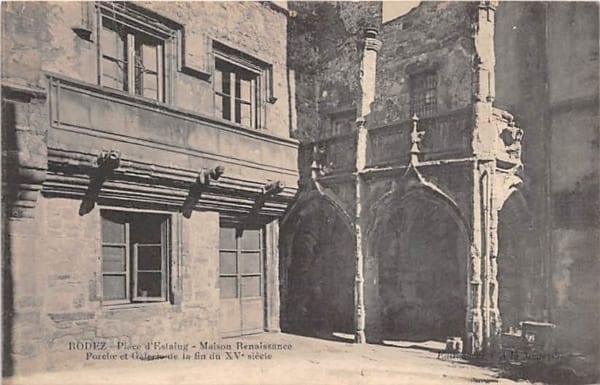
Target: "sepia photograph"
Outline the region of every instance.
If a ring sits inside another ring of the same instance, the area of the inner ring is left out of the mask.
[[[600,248],[599,1],[317,1],[2,1],[0,26],[2,222],[1,326],[2,385],[363,385],[537,384],[560,385],[600,384]]]

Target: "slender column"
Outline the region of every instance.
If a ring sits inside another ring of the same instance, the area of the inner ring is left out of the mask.
[[[467,320],[470,340],[469,347],[473,352],[477,352],[489,346],[492,330],[491,323],[499,319],[497,300],[496,262],[492,254],[496,218],[491,200],[493,171],[495,167],[495,146],[498,139],[498,133],[493,121],[493,109],[492,104],[495,94],[495,80],[494,23],[497,1],[479,1],[475,6],[474,18],[472,26],[474,48],[472,96],[474,124],[473,131],[472,150],[477,159],[474,172],[473,195],[473,241],[469,271],[470,275],[469,306]]]
[[[489,335],[488,346],[494,345],[500,336],[501,332],[501,319],[498,304],[498,291],[499,287],[497,278],[498,266],[497,262],[498,250],[498,212],[499,208],[492,206],[490,209],[490,224],[489,228],[490,236],[490,247],[489,270],[488,282],[489,290]],[[493,204],[494,200],[491,201]]]
[[[374,29],[366,29],[365,34],[365,41],[361,66],[361,75],[360,79],[361,95],[357,113],[357,130],[356,177],[355,192],[356,196],[355,217],[355,246],[356,250],[355,291],[355,343],[366,343],[365,330],[366,321],[365,312],[363,234],[363,230],[361,221],[362,209],[362,196],[365,188],[361,173],[366,167],[367,147],[367,129],[365,123],[365,118],[370,112],[370,107],[375,95],[376,55],[381,46],[381,42],[377,38],[378,32]]]
[[[467,295],[468,301],[466,320],[467,340],[468,338],[467,347],[470,353],[474,353],[481,350],[483,343],[482,293],[482,273],[481,275],[482,263],[481,252],[485,247],[483,222],[482,219],[483,212],[481,203],[482,199],[482,193],[480,175],[477,164],[475,162],[473,171],[472,224],[472,242],[470,250],[468,272],[468,291]]]
[[[270,332],[280,332],[280,308],[279,255],[279,221],[276,219],[267,225],[266,230],[266,262],[265,266],[266,292],[267,309],[266,310],[267,315],[266,320],[266,330]]]
[[[481,209],[481,215],[482,253],[481,257],[482,269],[482,309],[483,331],[483,347],[485,348],[489,345],[490,327],[490,302],[489,287],[490,265],[490,177],[490,169],[481,164],[482,174],[480,179]]]
[[[356,206],[355,229],[356,265],[355,280],[355,343],[366,343],[365,328],[366,324],[365,315],[364,286],[364,258],[362,244],[362,236],[361,219],[362,209],[361,198],[364,187],[364,183],[361,177],[357,175],[356,182]],[[363,121],[359,121],[357,129],[357,170],[361,170],[364,168],[366,151],[367,132]]]

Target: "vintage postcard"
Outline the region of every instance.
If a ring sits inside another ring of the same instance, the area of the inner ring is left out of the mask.
[[[428,1],[5,1],[1,3],[2,194],[2,382],[11,385],[337,384],[453,384],[498,383],[590,384],[599,382],[600,310],[599,69],[598,2]]]

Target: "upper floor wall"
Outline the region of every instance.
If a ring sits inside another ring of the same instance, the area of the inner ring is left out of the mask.
[[[298,119],[293,135],[301,141],[314,141],[329,137],[347,134],[354,130],[357,104],[361,97],[360,76],[365,29],[369,27],[380,28],[382,15],[382,6],[380,2],[355,1],[351,2],[322,2],[292,1],[287,4],[295,15],[288,23],[288,63],[294,74],[293,79],[295,83],[295,106]]]
[[[376,127],[408,120],[415,113],[420,117],[432,117],[468,107],[471,102],[474,46],[472,30],[473,16],[476,6],[469,2],[421,2],[418,6],[404,15],[383,24],[380,35],[383,45],[378,54],[376,96],[369,127]]]
[[[598,25],[599,5],[594,2],[549,2],[547,6],[548,28],[547,43],[549,90],[550,103],[558,103],[572,98],[589,97],[598,94],[599,73],[598,69],[599,51],[598,42],[599,36]]]
[[[2,4],[4,38],[3,42],[2,77],[21,84],[47,89],[48,83],[45,73],[63,75],[77,81],[121,91],[191,112],[219,118],[280,137],[289,137],[290,121],[286,47],[287,9],[274,3],[242,2],[156,2],[130,3],[52,2],[15,2]]]

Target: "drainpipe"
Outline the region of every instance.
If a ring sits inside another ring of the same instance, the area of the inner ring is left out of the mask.
[[[356,190],[355,225],[356,258],[355,285],[355,343],[366,343],[365,330],[366,321],[365,312],[364,276],[363,231],[363,227],[361,222],[362,206],[361,198],[365,189],[362,173],[366,167],[367,147],[367,138],[366,117],[370,112],[371,103],[374,101],[375,93],[376,62],[377,54],[382,44],[377,38],[379,32],[374,28],[367,28],[365,32],[363,53],[360,71],[360,83],[361,93],[357,111],[357,118],[356,123],[357,129],[355,186]]]

